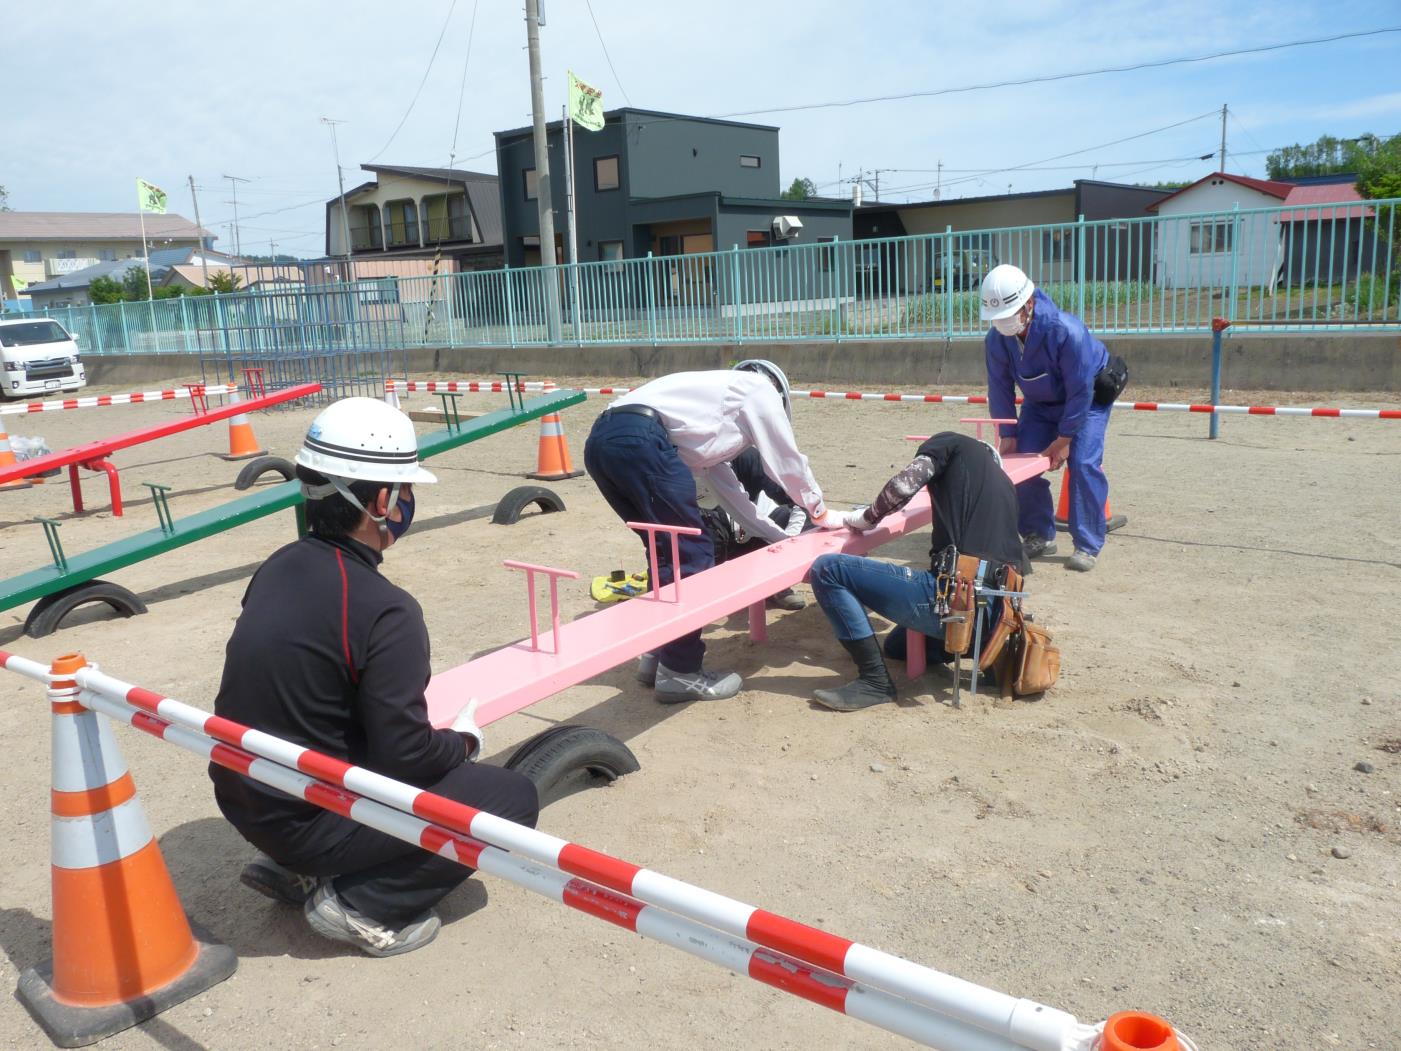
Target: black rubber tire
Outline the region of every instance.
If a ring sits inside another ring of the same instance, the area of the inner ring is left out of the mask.
[[[542,513],[552,513],[566,510],[564,500],[551,490],[542,486],[526,485],[513,489],[503,496],[496,506],[492,518],[493,524],[515,524],[519,519],[523,510],[532,503],[538,505]]]
[[[292,462],[277,456],[265,455],[249,461],[241,470],[235,482],[235,489],[240,491],[249,489],[266,473],[275,472],[281,475],[283,479],[289,481],[295,478],[295,466]]]
[[[590,727],[565,725],[551,728],[523,743],[505,764],[507,768],[518,771],[535,783],[542,807],[582,790],[611,783],[619,777],[641,769],[638,760],[625,744],[603,731]]]
[[[26,619],[24,630],[29,637],[37,639],[53,634],[66,616],[79,606],[94,602],[104,602],[123,617],[147,613],[147,606],[136,594],[119,585],[98,578],[40,599],[32,609]]]

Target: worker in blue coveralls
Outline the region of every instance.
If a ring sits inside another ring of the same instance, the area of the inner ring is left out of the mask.
[[[1105,435],[1113,403],[1128,381],[1127,365],[1089,332],[1082,320],[1062,310],[1016,266],[1001,263],[988,273],[981,286],[981,318],[992,326],[984,341],[989,380],[989,405],[993,418],[1017,420],[1016,424],[1000,426],[1000,452],[1040,453],[1050,458],[1052,471],[1065,465],[1069,480],[1069,531],[1075,549],[1065,568],[1084,572],[1093,569],[1105,541],[1108,483],[1102,468]],[[1017,485],[1019,528],[1028,561],[1056,553],[1054,511],[1049,479],[1039,476]],[[1020,413],[1016,412],[1014,384],[1024,395]]]

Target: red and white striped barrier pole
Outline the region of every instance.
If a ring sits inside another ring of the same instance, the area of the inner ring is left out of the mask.
[[[1114,403],[1114,408],[1125,411],[1182,412],[1223,415],[1230,414],[1269,416],[1305,416],[1309,417],[1401,420],[1401,409],[1349,409],[1345,408],[1198,404],[1191,403],[1141,402],[1118,401]],[[867,401],[936,404],[985,405],[989,401],[985,395],[952,395],[920,393],[791,390],[791,397],[824,400]],[[434,393],[502,393],[508,386],[499,382],[419,381],[391,381],[395,390],[402,393],[418,391]],[[617,386],[594,388],[570,388],[581,390],[587,395],[618,396],[629,393],[636,388]],[[518,388],[527,391],[553,391],[561,388],[552,381],[526,381]]]
[[[0,415],[27,414],[160,401],[182,399],[191,397],[191,388],[178,390],[171,389],[108,395],[101,395],[70,399],[38,401],[0,407]],[[203,386],[203,396],[228,395],[240,390],[237,384]]]
[[[502,877],[589,914],[662,941],[786,991],[945,1051],[1127,1051],[1137,1048],[1192,1049],[1191,1043],[1155,1016],[1126,1012],[1097,1027],[1083,1024],[1067,1013],[976,985],[511,822],[290,743],[125,682],[88,665],[75,674],[83,704],[254,779],[442,855]],[[47,682],[45,666],[0,651],[0,666]],[[1125,1034],[1157,1033],[1154,1044],[1119,1039],[1120,1028]]]

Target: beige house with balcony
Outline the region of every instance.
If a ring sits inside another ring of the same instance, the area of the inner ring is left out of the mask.
[[[384,165],[361,165],[376,178],[345,192],[344,209],[339,196],[326,203],[326,253],[332,259],[345,257],[348,231],[351,258],[357,262],[383,261],[393,269],[394,261],[432,259],[441,249],[445,272],[499,268],[503,263],[500,201],[497,176],[464,170]]]
[[[28,286],[60,278],[103,262],[111,262],[143,256],[141,216],[135,213],[36,212],[0,212],[0,300],[13,296],[12,275]],[[146,243],[152,253],[162,249],[211,247],[215,235],[177,214],[145,215]]]

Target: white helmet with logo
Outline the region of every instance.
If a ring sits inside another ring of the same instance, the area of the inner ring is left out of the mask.
[[[1036,287],[1021,269],[1011,264],[998,264],[986,275],[981,286],[981,320],[992,321],[1009,317],[1017,313],[1033,295]]]
[[[313,421],[295,458],[296,463],[328,477],[353,481],[375,481],[389,484],[434,483],[438,479],[419,464],[417,439],[412,423],[404,413],[377,399],[365,397],[353,397],[337,401],[322,411]]]
[[[766,359],[747,359],[734,365],[734,370],[753,372],[764,376],[770,380],[777,388],[782,400],[785,412],[791,420],[791,401],[789,381],[781,368],[774,363]]]

